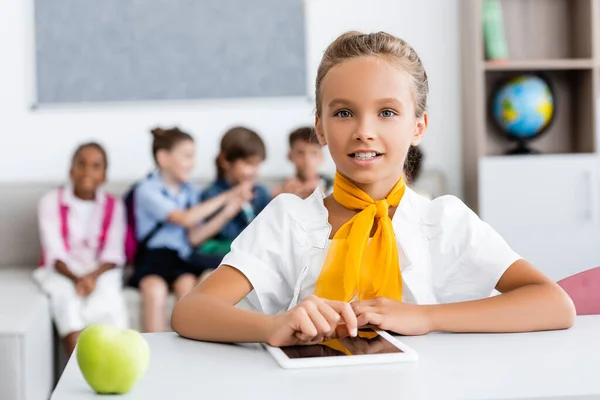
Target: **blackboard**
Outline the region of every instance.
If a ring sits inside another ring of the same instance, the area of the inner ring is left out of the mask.
[[[36,104],[103,102],[304,96],[306,92],[306,54],[303,0],[35,0]]]

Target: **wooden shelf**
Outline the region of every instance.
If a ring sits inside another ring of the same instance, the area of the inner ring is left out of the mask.
[[[505,29],[509,58],[516,60],[592,58],[594,53],[593,26],[594,0],[500,0],[501,4]]]
[[[461,33],[462,51],[461,56],[463,144],[463,171],[466,203],[474,209],[478,209],[479,162],[482,158],[502,155],[514,148],[514,144],[505,138],[494,123],[490,104],[493,91],[502,80],[511,76],[529,73],[542,73],[549,81],[555,93],[556,104],[554,118],[546,133],[532,142],[530,146],[544,154],[600,154],[600,126],[597,121],[597,111],[600,103],[600,24],[600,0],[499,0],[503,30],[507,46],[506,60],[487,60],[483,9],[484,1],[461,0]]]
[[[591,153],[595,151],[594,131],[594,111],[593,70],[560,70],[544,71],[553,86],[555,99],[554,119],[547,132],[530,142],[530,146],[544,154],[566,154]],[[496,126],[490,109],[486,108],[484,115],[485,125],[485,147],[482,152],[484,156],[505,154],[509,150],[515,147],[515,143],[505,139]],[[512,75],[511,71],[491,71],[486,74],[485,81],[485,99],[490,102],[496,83]]]
[[[594,59],[562,59],[518,60],[496,61],[487,61],[483,62],[483,68],[487,71],[504,71],[547,70],[577,70],[594,69]]]

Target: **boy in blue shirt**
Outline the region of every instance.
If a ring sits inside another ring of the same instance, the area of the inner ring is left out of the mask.
[[[166,330],[166,300],[168,292],[172,289],[177,299],[181,298],[193,288],[202,272],[213,267],[213,260],[192,258],[193,249],[212,233],[213,226],[209,224],[205,225],[200,222],[210,215],[216,215],[218,219],[226,219],[238,212],[240,206],[252,197],[249,186],[240,185],[231,190],[222,192],[208,201],[199,203],[199,193],[190,181],[195,157],[195,145],[192,136],[176,128],[165,130],[159,128],[152,130],[153,136],[152,149],[157,168],[155,172],[137,184],[134,190],[135,227],[136,239],[145,245],[137,247],[134,263],[134,271],[128,283],[140,290],[142,298],[142,323],[144,332],[158,332]]]

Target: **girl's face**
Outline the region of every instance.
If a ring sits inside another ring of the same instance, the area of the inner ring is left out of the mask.
[[[80,150],[74,160],[70,170],[70,175],[74,190],[77,195],[88,197],[92,197],[98,188],[106,182],[106,161],[102,153],[97,148],[91,147],[85,147]]]
[[[405,158],[410,145],[416,145],[421,141],[427,126],[427,114],[419,118],[415,118],[415,105],[412,86],[408,74],[382,57],[361,57],[346,61],[331,68],[324,78],[321,87],[322,110],[321,115],[316,117],[316,130],[320,143],[328,146],[338,172],[347,177],[376,200],[384,198],[402,175]]]
[[[158,163],[161,169],[171,175],[173,178],[182,183],[190,181],[191,173],[194,167],[195,161],[195,145],[193,141],[189,140],[182,140],[174,145],[170,151],[162,150],[157,154]]]

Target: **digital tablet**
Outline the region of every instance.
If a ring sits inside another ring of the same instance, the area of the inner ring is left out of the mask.
[[[302,345],[282,347],[275,347],[265,344],[267,350],[283,368],[302,368],[325,367],[359,365],[389,363],[412,362],[417,361],[418,355],[412,348],[384,331],[369,329],[360,329],[357,337],[350,337],[335,339],[315,345]]]

